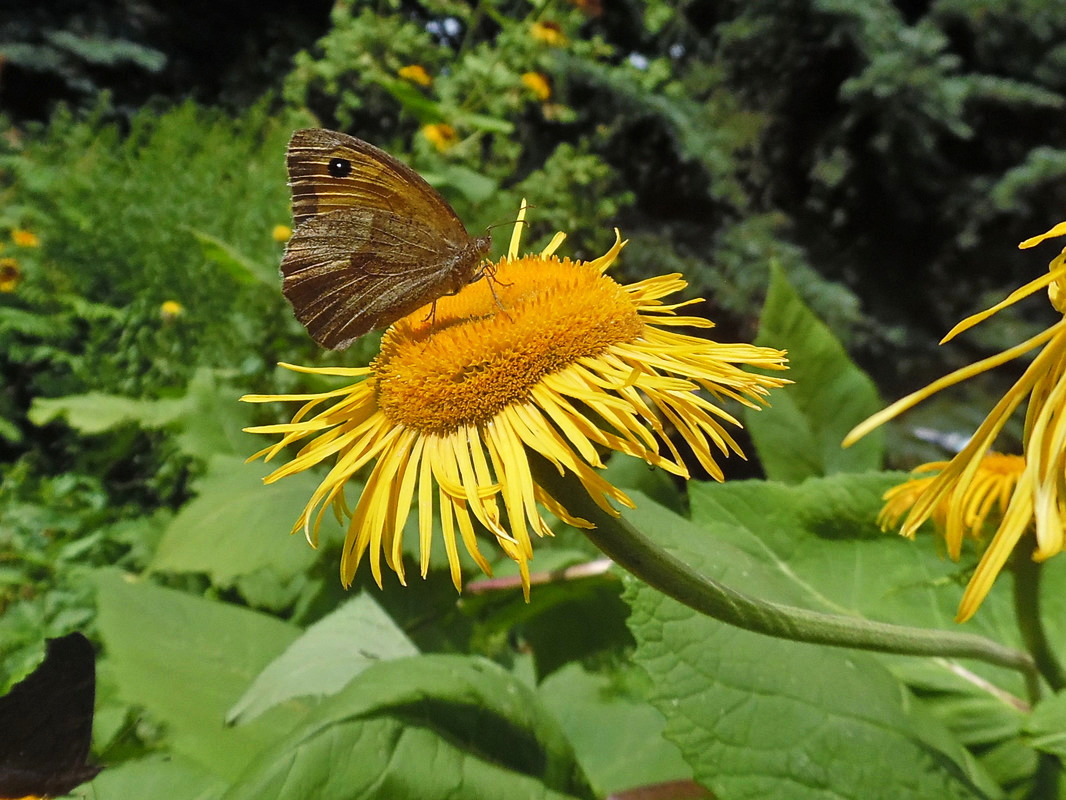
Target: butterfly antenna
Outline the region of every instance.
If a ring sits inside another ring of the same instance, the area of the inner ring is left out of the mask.
[[[515,218],[515,219],[506,220],[494,223],[486,227],[486,231],[492,230],[493,228],[502,226],[519,224],[528,225],[530,224],[528,220]],[[526,209],[534,209],[538,207],[531,204],[527,204]]]

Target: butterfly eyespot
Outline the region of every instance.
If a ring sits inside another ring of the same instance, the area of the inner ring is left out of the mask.
[[[335,157],[329,160],[328,169],[330,175],[336,178],[343,178],[350,174],[352,169],[352,163],[347,159]]]

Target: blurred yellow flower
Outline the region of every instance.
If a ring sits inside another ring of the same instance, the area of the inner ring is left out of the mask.
[[[944,536],[949,556],[956,561],[960,557],[964,537],[984,540],[988,521],[998,526],[1007,508],[1012,493],[1024,469],[1025,462],[1022,456],[990,452],[981,459],[973,481],[964,488],[964,493],[954,504],[962,512],[953,516],[949,513],[953,503],[952,497],[944,496],[930,514],[936,527]],[[913,477],[887,491],[884,496],[885,504],[877,521],[883,530],[894,529],[935,479],[937,474],[949,465],[948,460],[923,464],[912,470]]]
[[[22,229],[14,229],[11,233],[12,240],[15,245],[21,247],[39,247],[40,243],[39,237],[31,231]]]
[[[422,65],[416,64],[412,64],[400,68],[397,74],[402,78],[416,84],[425,87],[432,85],[432,78]]]
[[[543,74],[536,72],[526,72],[521,75],[521,81],[524,86],[533,92],[537,99],[543,102],[549,99],[552,93],[550,84],[547,79]]]
[[[292,234],[291,226],[280,224],[273,226],[272,233],[272,238],[275,242],[284,243],[290,239]]]
[[[185,313],[184,306],[175,300],[167,300],[160,305],[160,315],[164,322],[172,322]]]
[[[558,23],[551,21],[538,21],[531,26],[530,31],[530,35],[536,40],[553,47],[561,47],[567,44],[568,40],[561,27]]]
[[[1023,438],[1024,467],[1016,481],[1001,520],[968,585],[958,609],[957,621],[966,621],[976,612],[1016,544],[1027,530],[1035,529],[1036,547],[1032,558],[1041,562],[1063,550],[1066,519],[1066,317],[1043,332],[996,355],[956,371],[893,404],[856,427],[844,440],[845,447],[880,425],[942,389],[1007,362],[1031,350],[1042,347],[1015,384],[990,412],[964,449],[950,460],[914,501],[900,532],[908,537],[946,500],[947,506],[946,529],[959,538],[971,511],[984,458],[1013,412],[1027,400]],[[1046,287],[1054,309],[1066,315],[1066,248],[1050,264],[1048,273],[1020,288],[999,303],[958,323],[943,339],[943,343],[1004,308]],[[1029,248],[1049,238],[1066,235],[1066,221],[1046,233],[1021,243],[1020,248]]]
[[[617,514],[609,500],[632,507],[631,499],[600,476],[603,449],[630,454],[684,478],[690,474],[665,427],[685,440],[704,469],[719,480],[723,477],[714,452],[743,454],[724,426],[740,424],[711,399],[730,399],[757,409],[769,390],[789,381],[743,370],[743,366],[782,371],[785,353],[748,344],[723,344],[673,331],[674,326],[712,328],[706,319],[676,315],[685,302],[665,304],[662,299],[687,285],[674,273],[623,286],[605,275],[625,245],[619,238],[604,256],[589,262],[573,262],[553,255],[565,237],[559,233],[542,253],[518,258],[524,203],[506,257],[486,268],[487,277],[437,301],[433,315],[423,307],[388,328],[373,364],[364,368],[315,368],[281,365],[296,371],[354,378],[355,383],[327,392],[292,395],[248,395],[245,402],[303,401],[290,423],[248,428],[250,432],[281,435],[281,440],[251,457],[271,459],[288,445],[306,439],[296,456],[264,479],[269,483],[329,460],[333,464],[294,525],[313,545],[328,507],[348,526],[340,568],[342,583],[349,586],[364,555],[380,587],[383,561],[404,583],[403,535],[414,502],[418,524],[421,575],[428,573],[436,505],[454,586],[461,587],[458,539],[482,571],[490,573],[490,564],[480,551],[474,521],[490,533],[505,555],[516,562],[528,599],[532,535],[552,535],[542,509],[575,526],[589,527],[537,482],[529,460],[532,452],[566,473],[606,511]],[[354,510],[344,496],[344,488],[364,466],[370,470]]]
[[[457,134],[453,127],[444,123],[436,123],[423,126],[422,133],[434,146],[438,151],[443,152],[451,148],[456,142],[458,138]]]
[[[21,270],[16,259],[9,257],[0,258],[0,292],[5,293],[9,293],[14,292],[21,280],[22,276]]]

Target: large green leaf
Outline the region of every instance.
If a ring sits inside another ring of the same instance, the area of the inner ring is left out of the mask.
[[[238,607],[137,581],[112,568],[95,572],[99,628],[109,665],[122,701],[142,706],[166,727],[171,748],[216,774],[231,779],[260,750],[297,721],[301,712],[294,704],[276,709],[247,726],[226,727],[224,715],[259,672],[298,637],[299,630],[274,618]]]
[[[77,790],[76,798],[87,788],[92,788],[87,795],[88,800],[128,800],[132,798],[166,798],[170,800],[217,800],[227,788],[226,782],[182,758],[170,756],[165,758],[155,757],[125,762],[113,767],[108,767],[93,780],[90,787],[82,787]]]
[[[185,398],[153,400],[134,398],[97,392],[54,398],[34,398],[27,417],[36,425],[43,425],[63,417],[72,428],[87,434],[97,434],[127,423],[135,423],[145,428],[154,429],[161,428],[178,420],[186,411],[187,402]]]
[[[64,419],[74,429],[89,435],[102,433],[125,424],[134,424],[147,429],[173,428],[178,430],[177,440],[183,451],[190,455],[204,459],[220,454],[243,454],[251,450],[255,437],[240,430],[249,423],[249,408],[239,403],[240,390],[220,383],[215,372],[209,369],[199,369],[190,381],[185,396],[156,399],[136,398],[97,392],[53,398],[34,398],[28,416],[35,425],[44,425],[57,419]]]
[[[239,403],[239,397],[245,390],[219,380],[215,371],[203,367],[195,373],[186,390],[184,416],[180,421],[180,432],[177,437],[178,444],[186,454],[205,460],[218,455],[245,455],[264,444],[260,438],[241,429],[251,424],[252,408],[249,404]]]
[[[667,718],[667,736],[677,743],[697,778],[724,800],[759,797],[820,798],[974,798],[999,796],[999,789],[950,732],[905,685],[908,660],[780,640],[737,629],[703,616],[645,586],[635,584],[629,594],[634,609],[630,627],[638,641],[636,658],[656,684],[651,699]],[[688,522],[644,499],[629,518],[677,557],[746,594],[816,610],[875,617],[906,624],[948,626],[961,589],[949,580],[957,566],[936,556],[931,540],[920,545],[878,532],[870,520],[892,475],[838,475],[794,487],[760,482],[691,486],[693,522]],[[1010,689],[1021,690],[1017,678],[1004,670],[980,669]],[[1002,632],[1006,627],[994,613],[982,626]],[[937,665],[946,676],[954,667],[945,659]],[[978,684],[968,684],[975,696],[982,695]]]
[[[664,717],[631,686],[632,679],[587,672],[580,664],[571,664],[554,673],[539,685],[538,693],[545,706],[555,714],[572,742],[582,765],[600,797],[627,789],[678,780],[691,780],[692,772],[674,745],[663,738]]]
[[[301,473],[266,487],[261,480],[270,468],[258,463],[248,464],[236,457],[220,457],[212,460],[209,472],[196,483],[197,496],[183,507],[167,528],[150,565],[152,572],[199,572],[207,574],[216,586],[230,587],[241,577],[268,569],[278,580],[286,580],[305,572],[316,559],[319,553],[309,546],[302,535],[290,535],[292,525],[317,485],[318,479],[311,473]],[[332,516],[323,521],[326,528],[332,524]]]
[[[925,530],[915,542],[880,530],[875,523],[884,491],[908,477],[902,473],[875,473],[808,480],[797,487],[759,481],[690,484],[691,519],[705,532],[691,545],[742,553],[761,562],[759,592],[775,599],[833,613],[851,613],[901,624],[948,629],[957,627],[953,620],[971,564],[948,561],[932,533]],[[1020,643],[1007,585],[997,586],[979,614],[966,629],[1019,647]],[[750,577],[740,578],[735,571],[748,569],[744,560],[738,565],[723,553],[714,552],[714,559],[722,559],[711,573],[733,581],[746,592]],[[1012,671],[992,670],[987,677],[1006,682],[1011,690],[1024,691],[1020,677]],[[925,675],[928,660],[892,660],[895,671],[917,666]],[[951,671],[941,664],[936,668],[942,681],[951,681]]]
[[[307,629],[305,633],[263,671],[230,712],[227,721],[246,721],[281,703],[293,698],[308,695],[323,696],[337,693],[355,676],[373,664],[418,654],[418,650],[371,596],[361,593]]]
[[[756,342],[761,345],[787,350],[789,361],[788,377],[795,383],[775,392],[771,396],[772,407],[746,413],[745,422],[750,431],[761,462],[768,477],[787,482],[798,482],[806,478],[842,472],[860,472],[879,468],[883,457],[883,435],[877,430],[846,450],[841,447],[841,441],[851,428],[882,407],[874,383],[851,360],[828,328],[813,315],[789,284],[780,268],[774,268]]]
[[[468,800],[592,798],[570,746],[555,720],[543,710],[532,690],[495,664],[479,658],[434,655],[414,657],[371,666],[355,678],[346,688],[311,712],[305,722],[260,756],[226,796],[224,800],[356,800],[454,797]]]

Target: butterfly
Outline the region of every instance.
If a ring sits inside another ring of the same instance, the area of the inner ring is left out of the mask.
[[[22,798],[29,795],[41,797],[63,795],[100,772],[102,767],[86,763],[91,738],[95,695],[95,654],[89,641],[78,632],[47,641],[45,658],[35,670],[0,699],[0,798]]]
[[[453,294],[482,275],[481,263],[492,245],[489,235],[472,238],[448,202],[415,171],[375,146],[346,134],[322,129],[307,129],[294,132],[287,149],[287,168],[292,191],[293,231],[281,264],[282,292],[314,340],[328,349],[343,349],[364,333],[387,325],[444,295]]]

